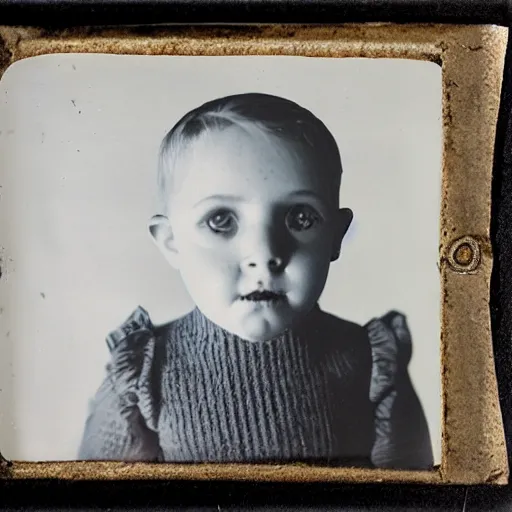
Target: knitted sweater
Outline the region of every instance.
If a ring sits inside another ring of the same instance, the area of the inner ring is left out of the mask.
[[[79,453],[80,459],[192,462],[261,462],[298,460],[360,466],[370,466],[376,431],[375,385],[370,392],[371,379],[381,387],[386,378],[386,358],[380,357],[380,365],[373,364],[368,332],[378,342],[383,333],[376,326],[366,329],[323,312],[318,307],[304,319],[301,325],[270,341],[257,343],[248,342],[224,330],[209,320],[197,309],[177,320],[161,327],[153,326],[146,311],[139,307],[129,320],[107,338],[112,357],[105,379],[92,403]],[[379,432],[385,434],[389,410],[385,408]]]

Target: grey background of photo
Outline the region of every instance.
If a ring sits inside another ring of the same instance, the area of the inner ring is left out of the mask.
[[[87,413],[87,405],[102,380],[109,355],[104,338],[140,304],[149,311],[155,323],[165,322],[190,310],[193,305],[176,272],[170,268],[151,241],[145,225],[154,212],[157,150],[163,136],[184,113],[210,99],[240,92],[263,92],[285,96],[312,110],[329,127],[338,142],[344,166],[340,203],[353,209],[355,220],[344,242],[341,259],[333,264],[320,304],[327,311],[362,324],[393,309],[406,313],[413,338],[413,356],[409,371],[428,420],[436,461],[440,461],[441,445],[440,328],[440,282],[437,264],[438,256],[442,142],[440,66],[428,62],[387,59],[330,59],[291,57],[188,57],[85,55],[53,55],[23,60],[10,67],[0,82],[0,248],[3,272],[0,282],[0,449],[7,458],[22,460],[74,460]]]

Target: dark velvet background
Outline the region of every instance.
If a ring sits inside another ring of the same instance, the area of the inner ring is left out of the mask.
[[[353,22],[432,22],[455,23],[491,23],[507,25],[511,18],[511,0],[300,0],[0,0],[0,19],[2,24],[55,25],[118,24],[217,22],[222,23],[234,22],[249,23],[330,23]]]
[[[512,511],[512,486],[500,488],[480,487],[436,487],[389,485],[342,486],[324,485],[286,485],[191,482],[111,482],[97,483],[81,482],[0,482],[0,509],[5,510],[186,510],[191,511],[248,510],[259,511],[317,510],[354,512],[367,511],[462,511],[467,512]],[[328,22],[367,21],[493,23],[507,26],[511,21],[511,0],[337,0],[310,1],[298,0],[203,0],[109,0],[102,2],[98,0],[0,0],[0,24],[54,26],[89,24],[226,22]],[[492,283],[491,305],[497,372],[509,454],[512,453],[512,289],[512,44],[509,44],[498,128],[493,186],[493,216],[492,231],[495,261]]]

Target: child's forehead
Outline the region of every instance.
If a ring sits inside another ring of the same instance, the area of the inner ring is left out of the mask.
[[[276,170],[283,167],[290,171],[304,175],[310,175],[317,174],[320,170],[315,161],[317,157],[305,141],[289,139],[286,134],[276,133],[254,124],[240,126],[236,125],[221,129],[215,129],[206,131],[194,139],[185,144],[181,151],[180,168],[198,167],[207,168],[209,172],[230,171],[238,173],[249,173],[260,167],[270,167]]]
[[[201,142],[194,148],[189,148],[189,155],[184,158],[179,166],[173,193],[175,203],[187,205],[200,203],[208,198],[235,198],[240,202],[246,202],[254,204],[272,204],[284,201],[300,192],[303,196],[308,193],[323,201],[329,200],[332,193],[332,180],[327,183],[325,173],[318,172],[296,151],[281,145],[268,147],[264,141],[260,144],[256,140],[247,137],[243,140],[229,137],[222,139],[212,137],[209,141]]]
[[[213,196],[237,196],[252,203],[269,203],[280,202],[298,191],[313,193],[320,201],[337,204],[339,192],[339,180],[336,176],[337,171],[330,166],[323,164],[319,155],[314,156],[295,140],[289,140],[268,130],[250,127],[231,126],[220,130],[210,130],[194,138],[184,142],[175,154],[171,168],[172,187],[167,190],[167,205],[179,208],[182,203],[189,204],[198,203],[205,198]]]
[[[234,124],[220,128],[213,128],[205,130],[189,142],[188,147],[198,153],[203,152],[207,153],[216,152],[225,152],[229,154],[235,154],[234,149],[237,147],[246,152],[254,151],[265,145],[267,150],[272,149],[278,150],[290,147],[292,141],[287,138],[285,134],[271,130],[264,126],[253,122],[247,122],[242,124]]]

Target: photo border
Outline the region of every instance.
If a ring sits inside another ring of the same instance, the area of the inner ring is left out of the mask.
[[[443,94],[443,170],[439,254],[441,306],[442,452],[441,464],[432,471],[389,470],[310,466],[306,463],[273,465],[253,464],[197,464],[72,461],[62,462],[28,462],[0,460],[0,477],[10,479],[41,479],[104,480],[142,479],[235,480],[276,482],[316,482],[458,484],[506,484],[508,480],[507,454],[497,388],[490,325],[489,292],[492,264],[490,233],[491,184],[495,138],[508,29],[489,25],[426,25],[355,24],[338,26],[236,26],[93,28],[50,30],[23,27],[0,27],[0,76],[13,62],[41,55],[63,53],[92,53],[134,55],[199,55],[203,56],[282,55],[334,58],[397,58],[432,61],[442,66]],[[412,246],[404,258],[415,258]]]

